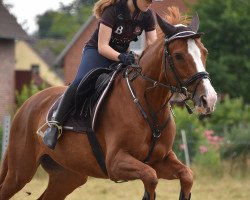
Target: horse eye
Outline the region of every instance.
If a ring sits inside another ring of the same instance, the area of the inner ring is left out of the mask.
[[[176,60],[183,60],[184,59],[182,55],[179,53],[177,53],[174,55]]]

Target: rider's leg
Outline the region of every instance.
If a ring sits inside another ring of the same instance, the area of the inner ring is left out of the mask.
[[[61,132],[61,126],[65,120],[67,116],[74,104],[74,98],[76,90],[78,85],[76,84],[71,84],[68,88],[63,95],[56,112],[55,116],[53,116],[51,121],[50,123],[50,127],[45,131],[43,140],[44,142],[49,148],[54,149],[55,147],[58,136]]]
[[[43,140],[46,145],[50,148],[53,149],[55,148],[58,136],[60,133],[61,127],[63,123],[67,118],[67,114],[71,111],[71,109],[74,105],[75,95],[77,88],[81,80],[91,69],[95,68],[104,67],[108,67],[112,62],[113,61],[109,60],[98,53],[98,50],[92,47],[85,47],[81,62],[75,79],[65,92],[60,102],[57,110],[55,115],[52,120],[54,122],[50,123],[50,126],[45,132]]]

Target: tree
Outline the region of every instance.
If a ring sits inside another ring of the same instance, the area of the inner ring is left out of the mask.
[[[39,29],[38,33],[39,37],[44,38],[52,36],[50,34],[50,30],[53,25],[53,21],[57,14],[57,12],[53,11],[46,11],[43,15],[39,15],[36,17],[37,21],[37,22]]]
[[[76,0],[70,4],[66,6],[62,2],[58,11],[53,11],[49,10],[44,13],[45,14],[39,15],[37,17],[37,21],[39,29],[38,32],[38,36],[41,38],[46,38],[63,39],[70,40],[91,14],[94,1],[90,0]]]
[[[248,92],[250,85],[250,56],[249,58],[250,50],[250,17],[249,12],[250,8],[250,4],[248,0],[241,0],[237,1],[233,0],[220,1],[214,0],[208,0],[204,1],[200,1],[195,5],[193,9],[198,12],[201,20],[200,29],[206,33],[203,38],[203,42],[208,49],[209,53],[207,64],[213,83],[218,93],[226,93],[230,95],[230,97],[237,97],[242,96],[245,102],[250,103],[250,93]]]

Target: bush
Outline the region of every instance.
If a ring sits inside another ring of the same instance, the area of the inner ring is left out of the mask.
[[[16,101],[17,109],[30,97],[40,91],[46,88],[46,84],[45,83],[40,86],[35,85],[32,81],[29,85],[24,85],[20,92],[17,91],[16,94]]]
[[[199,141],[201,140],[203,131],[204,131],[204,128],[202,124],[199,120],[197,116],[198,115],[192,114],[193,115],[188,114],[187,110],[179,107],[174,107],[173,110],[175,114],[176,132],[176,138],[174,144],[174,151],[179,159],[182,161],[185,161],[184,153],[183,148],[182,149],[183,145],[182,139],[181,130],[185,130],[186,134],[189,152],[191,161],[192,161],[192,157],[194,157],[198,149],[199,145]]]
[[[205,130],[203,134],[203,138],[199,142],[199,149],[196,153],[194,160],[195,166],[199,166],[200,170],[206,173],[209,172],[214,175],[222,175],[222,166],[220,154],[221,143],[224,139],[224,138],[217,136],[213,130]]]
[[[197,153],[193,161],[194,165],[198,167],[200,172],[202,172],[205,174],[209,174],[214,175],[217,177],[221,177],[223,174],[223,166],[221,161],[219,152],[214,149],[210,149],[205,153]]]
[[[209,129],[215,130],[218,134],[223,136],[223,134],[227,132],[227,129],[229,129],[238,124],[242,123],[246,123],[250,121],[250,106],[248,105],[244,105],[243,99],[241,98],[237,98],[231,99],[227,96],[224,101],[217,103],[216,109],[214,113],[212,113],[211,117],[206,119],[205,118],[206,127]]]
[[[231,174],[234,173],[234,168],[238,167],[241,171],[241,175],[244,177],[247,171],[247,165],[248,159],[250,155],[250,123],[244,124],[246,123],[241,123],[239,124],[234,126],[230,129],[228,131],[225,135],[225,141],[223,145],[223,147],[221,151],[223,158],[224,158],[231,161],[231,171],[230,169]]]
[[[244,105],[243,98],[237,98],[231,99],[227,96],[223,101],[218,103],[216,110],[209,119],[205,119],[205,126],[209,129],[214,130],[216,134],[222,136],[224,139],[220,153],[222,159],[231,160],[231,172],[232,174],[234,166],[240,166],[242,175],[246,174],[247,162],[247,158],[250,154],[250,143],[249,145],[250,137],[250,105]]]

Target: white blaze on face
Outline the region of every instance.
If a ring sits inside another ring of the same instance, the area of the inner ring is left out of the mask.
[[[191,56],[192,56],[195,63],[196,64],[197,72],[201,72],[206,70],[205,69],[201,59],[201,54],[200,50],[196,44],[194,39],[188,39],[187,43],[188,45],[188,51]]]
[[[191,55],[196,66],[197,72],[201,72],[205,71],[205,68],[202,62],[201,57],[201,52],[199,48],[196,44],[194,39],[188,39],[187,43],[188,45],[188,53]],[[212,112],[214,109],[217,98],[217,95],[214,89],[211,84],[210,80],[208,79],[203,79],[200,83],[205,89],[203,96],[204,95],[206,96],[207,106]],[[204,113],[207,112],[203,109],[205,109],[203,106],[199,108],[199,105],[197,109],[201,111],[200,112]]]

